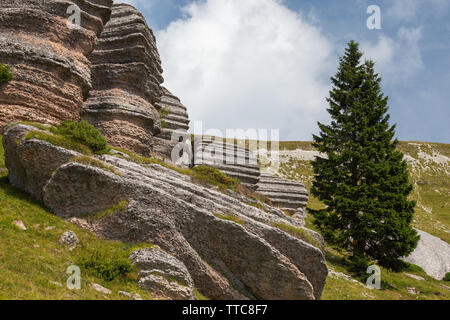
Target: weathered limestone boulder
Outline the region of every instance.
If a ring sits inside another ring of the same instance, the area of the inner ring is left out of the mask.
[[[124,209],[101,219],[93,219],[92,229],[98,235],[107,239],[124,241],[128,243],[150,243],[156,245],[183,263],[200,292],[213,299],[320,299],[328,271],[322,251],[313,245],[291,235],[273,226],[281,224],[300,227],[296,221],[274,207],[270,213],[261,210],[232,195],[227,195],[212,188],[196,184],[189,177],[159,165],[140,165],[112,155],[105,155],[97,158],[118,171],[120,175],[99,168],[71,162],[68,158],[66,163],[56,162],[49,166],[45,161],[30,161],[30,149],[41,155],[42,159],[64,159],[69,151],[35,139],[27,140],[23,138],[30,127],[19,125],[8,127],[5,133],[4,142],[6,162],[12,183],[25,191],[32,190],[41,195],[43,203],[57,215],[66,218],[81,218],[86,214],[92,214],[117,205],[120,201],[127,200],[128,204]]]
[[[203,137],[194,141],[194,166],[205,165],[214,167],[220,170],[230,176],[241,180],[242,184],[250,189],[255,190],[260,177],[260,167],[257,160],[252,151],[236,145]]]
[[[90,56],[92,64],[92,80],[93,88],[83,110],[83,117],[101,131],[108,140],[111,145],[146,155],[152,151],[153,136],[161,131],[161,123],[158,111],[162,90],[160,85],[163,81],[161,62],[156,46],[156,40],[152,31],[148,26],[142,14],[132,6],[125,4],[115,4],[112,9],[111,19],[106,25],[100,36],[97,46]]]
[[[72,231],[68,231],[64,233],[63,233],[60,239],[60,244],[68,246],[73,248],[77,246],[79,243],[80,242],[76,234]]]
[[[308,201],[308,193],[306,187],[301,182],[284,179],[269,173],[261,173],[260,179],[257,185],[257,192],[268,197],[274,205],[291,214],[300,220],[304,219],[306,217],[306,213],[305,209]]]
[[[423,231],[415,229],[420,236],[420,239],[417,247],[411,255],[403,260],[407,262],[419,266],[430,276],[438,280],[442,280],[446,274],[450,272],[450,245],[446,242]]]
[[[91,74],[90,63],[87,57],[93,50],[104,24],[109,18],[113,0],[0,0],[0,62],[10,66],[13,77],[12,81],[0,87],[0,134],[8,122],[26,120],[52,124],[56,124],[63,120],[79,120],[83,103],[91,88]],[[81,28],[77,28],[67,22],[72,13],[66,13],[71,5],[77,5],[81,11]]]
[[[153,152],[166,158],[172,159],[172,153],[179,142],[187,142],[189,139],[188,131],[190,122],[186,107],[181,103],[180,99],[175,96],[163,87],[163,92],[164,92],[159,105],[163,111],[162,128],[161,133],[154,138],[154,145]],[[188,150],[176,150],[180,152],[183,152],[183,155],[178,153],[173,161],[174,162],[181,166],[188,167],[191,163],[191,152]],[[181,160],[178,164],[178,160]]]
[[[150,248],[135,251],[130,257],[134,265],[139,268],[140,272],[139,279],[139,285],[143,288],[149,290],[160,299],[183,300],[194,300],[194,284],[189,272],[183,263],[164,251],[158,248]]]

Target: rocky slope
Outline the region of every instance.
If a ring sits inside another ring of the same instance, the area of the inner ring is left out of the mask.
[[[67,218],[78,218],[78,222],[104,238],[132,243],[145,242],[155,244],[182,262],[186,267],[196,286],[204,294],[214,299],[238,299],[247,298],[270,299],[317,299],[321,297],[327,274],[327,268],[322,250],[274,226],[281,225],[300,228],[296,221],[273,207],[269,213],[245,203],[242,198],[232,193],[228,195],[210,188],[194,184],[190,178],[167,168],[157,165],[140,165],[120,156],[106,155],[98,158],[107,165],[113,167],[112,171],[71,161],[75,157],[81,155],[73,151],[61,148],[44,141],[24,138],[28,131],[37,129],[23,124],[7,128],[3,141],[10,182],[19,188],[28,192],[41,201],[57,215]],[[93,222],[79,222],[87,215],[95,213],[116,205],[125,199],[128,204],[123,210]]]
[[[158,112],[159,104],[163,91],[160,85],[163,81],[161,63],[154,36],[141,13],[132,6],[123,4],[115,4],[112,9],[111,20],[106,24],[93,53],[89,57],[92,64],[93,89],[89,98],[84,105],[83,117],[101,131],[111,145],[146,155],[151,154],[153,143],[153,136],[161,132],[161,120]]]
[[[91,74],[90,63],[87,57],[93,50],[104,24],[109,18],[112,4],[112,0],[90,0],[64,1],[50,0],[45,1],[37,0],[1,0],[0,5],[0,61],[10,66],[14,79],[0,88],[0,133],[8,122],[19,120],[29,120],[44,123],[54,124],[64,120],[74,120],[79,119],[83,103],[91,88]],[[70,27],[67,21],[70,15],[66,12],[70,5],[78,5],[81,10],[81,28]]]

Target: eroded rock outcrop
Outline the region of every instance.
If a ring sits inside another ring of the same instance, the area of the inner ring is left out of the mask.
[[[5,156],[11,183],[26,191],[32,190],[56,214],[64,218],[81,217],[86,214],[92,214],[117,205],[119,201],[128,200],[126,208],[93,223],[92,230],[103,238],[124,241],[130,243],[152,243],[182,262],[185,266],[199,291],[213,299],[309,299],[320,298],[328,272],[323,253],[320,249],[273,226],[280,223],[299,227],[296,221],[286,216],[279,210],[275,208],[269,213],[247,204],[238,198],[192,182],[191,178],[159,165],[140,165],[119,157],[107,155],[97,158],[115,169],[119,174],[95,167],[71,162],[67,156],[73,152],[52,145],[45,141],[23,139],[27,132],[36,128],[22,125],[9,126],[4,137]],[[49,162],[31,159],[39,153],[42,159],[60,159]],[[225,218],[232,215],[233,219]]]
[[[204,165],[213,166],[231,177],[239,179],[242,183],[244,185],[250,189],[255,190],[260,177],[260,167],[256,158],[252,152],[247,149],[234,144],[215,140],[204,137],[203,138],[194,140],[194,166]]]
[[[109,18],[113,0],[1,0],[0,5],[0,61],[10,66],[13,77],[12,81],[0,87],[0,133],[8,122],[22,120],[27,120],[51,124],[56,124],[63,120],[79,120],[84,99],[86,99],[91,87],[91,76],[90,63],[86,56],[92,52],[104,24]],[[77,5],[80,10],[81,29],[67,23],[71,13],[67,13],[69,6]]]
[[[306,216],[306,208],[308,200],[308,193],[305,185],[297,181],[288,180],[281,178],[269,173],[262,173],[256,189],[257,192],[268,197],[274,205],[289,213],[302,221]]]
[[[194,300],[194,284],[189,272],[183,263],[159,248],[150,248],[134,251],[130,258],[135,266],[140,270],[139,275],[139,285],[143,288],[149,290],[160,299],[183,300]]]
[[[160,103],[161,113],[163,116],[161,133],[155,137],[153,151],[157,154],[167,158],[172,159],[172,153],[174,150],[176,145],[181,142],[185,142],[189,140],[188,131],[190,122],[186,107],[181,103],[180,99],[173,95],[170,91],[163,87],[163,95]],[[174,162],[178,162],[177,164],[186,167],[190,166],[191,162],[191,152],[188,150],[183,150],[183,154],[177,154]],[[181,157],[180,162],[176,161]]]
[[[442,280],[446,274],[450,272],[450,245],[446,242],[423,231],[415,229],[421,237],[417,246],[417,247],[411,255],[404,259],[406,262],[420,266],[428,275],[438,280]]]
[[[84,106],[83,117],[101,131],[108,140],[111,145],[147,155],[152,151],[153,136],[161,131],[161,120],[158,112],[159,104],[163,91],[160,85],[163,81],[161,63],[154,35],[140,12],[132,6],[124,4],[118,4],[113,6],[111,17],[100,36],[98,44],[91,56],[93,89]]]

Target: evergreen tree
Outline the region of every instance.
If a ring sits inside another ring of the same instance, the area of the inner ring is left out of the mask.
[[[337,74],[331,78],[333,86],[328,99],[329,106],[328,110],[332,120],[330,125],[320,124],[320,136],[314,136],[314,146],[326,156],[317,158],[312,164],[315,177],[311,193],[326,205],[326,209],[309,211],[315,218],[315,223],[321,231],[328,242],[339,246],[350,252],[354,265],[358,265],[360,270],[367,266],[369,259],[376,259],[380,265],[395,269],[403,265],[398,258],[409,255],[415,248],[419,238],[416,231],[410,226],[413,218],[415,202],[407,199],[413,188],[408,179],[408,168],[402,153],[396,150],[399,141],[393,140],[395,133],[395,126],[389,126],[388,99],[381,91],[381,78],[374,70],[374,63],[370,61],[360,62],[363,55],[356,42],[351,41],[340,59],[340,64]]]

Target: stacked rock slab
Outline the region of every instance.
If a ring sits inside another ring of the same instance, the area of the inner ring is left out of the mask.
[[[257,184],[260,178],[260,168],[257,160],[253,153],[249,150],[240,146],[221,141],[217,141],[204,137],[195,140],[194,145],[194,166],[205,165],[217,168],[218,169],[231,177],[239,179],[243,185],[253,190],[257,189]]]
[[[163,94],[159,107],[163,110],[162,129],[160,134],[155,137],[154,142],[154,152],[164,157],[171,159],[172,157],[172,152],[178,143],[188,141],[189,119],[186,107],[181,103],[180,99],[173,95],[170,91],[163,87]],[[182,160],[180,164],[183,166],[190,166],[190,153],[185,150],[181,156]],[[175,158],[173,162],[177,162]]]
[[[63,120],[76,120],[80,118],[81,109],[91,87],[91,76],[90,63],[86,56],[92,52],[104,24],[109,19],[112,5],[112,0],[1,0],[0,5],[0,62],[10,66],[13,77],[12,81],[0,87],[0,132],[2,132],[6,124],[13,121],[32,121],[51,124],[56,124]],[[80,12],[81,27],[70,23],[68,18]]]
[[[262,173],[257,186],[257,192],[268,197],[274,205],[291,214],[299,218],[304,218],[306,215],[305,209],[308,201],[308,193],[305,185],[297,181],[287,180],[268,173]]]
[[[161,123],[158,111],[162,92],[161,82],[163,82],[161,62],[157,49],[155,36],[140,12],[132,6],[124,4],[113,5],[111,17],[99,39],[98,45],[90,57],[92,64],[92,75],[93,89],[84,106],[83,117],[103,133],[111,145],[147,155],[152,151],[153,136],[161,131]]]

